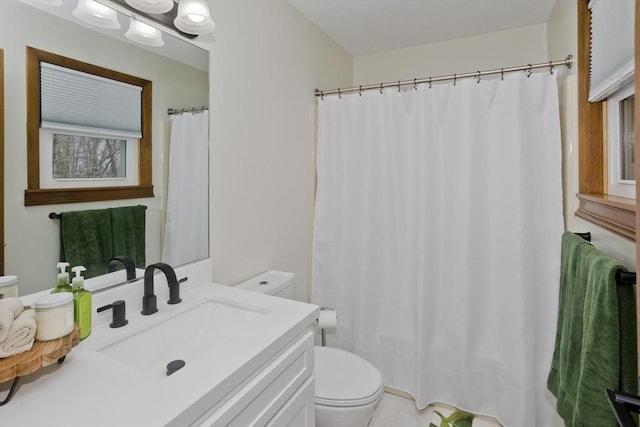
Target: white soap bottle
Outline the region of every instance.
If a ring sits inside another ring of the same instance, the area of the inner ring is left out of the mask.
[[[68,292],[72,292],[72,288],[69,282],[69,274],[66,270],[70,263],[64,262],[57,263],[57,268],[59,271],[57,275],[57,283],[55,288],[50,293]]]

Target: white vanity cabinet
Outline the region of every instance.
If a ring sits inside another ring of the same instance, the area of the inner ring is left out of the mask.
[[[313,348],[314,343],[312,331],[306,331],[283,349],[273,358],[247,378],[231,393],[191,424],[193,426],[229,426],[237,427],[260,426],[279,426],[306,427],[315,425],[314,401]]]
[[[31,427],[35,425],[51,425],[52,420],[64,420],[64,426],[111,427],[115,424],[123,427],[250,426],[282,426],[305,427],[315,425],[314,375],[314,336],[312,327],[319,312],[318,306],[209,283],[181,288],[182,303],[175,305],[167,304],[168,287],[155,283],[159,311],[151,316],[140,315],[143,284],[138,282],[94,294],[94,306],[99,307],[121,299],[127,301],[127,327],[110,329],[111,314],[94,313],[91,335],[80,343],[68,356],[64,364],[53,366],[44,374],[24,380],[10,403],[0,409],[0,426]],[[166,365],[175,359],[186,362],[180,370],[168,375]]]

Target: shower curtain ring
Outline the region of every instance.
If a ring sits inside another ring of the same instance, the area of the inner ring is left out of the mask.
[[[532,65],[530,64],[528,64],[527,73],[527,77],[529,78],[531,76],[532,72]]]
[[[414,90],[417,90],[417,79],[414,78]]]
[[[359,88],[359,96],[362,96],[362,85],[360,85]]]
[[[432,79],[433,78],[429,77],[429,89],[433,88],[432,87]]]
[[[453,81],[453,85],[456,86],[457,76],[458,75],[454,74]]]
[[[401,85],[399,80],[397,83],[398,88],[398,92],[402,91],[401,90]]]
[[[501,80],[504,80],[504,68],[501,68]]]
[[[383,83],[380,83],[380,94],[384,93],[383,92]]]
[[[321,100],[325,99],[324,98],[323,90],[321,90],[320,93]]]
[[[481,77],[481,73],[478,69],[476,79],[478,84],[480,83]]]
[[[339,98],[341,99],[341,89],[339,88],[337,89]]]
[[[549,70],[551,75],[553,75],[553,71],[554,67],[552,63],[552,61],[550,61],[549,64]]]

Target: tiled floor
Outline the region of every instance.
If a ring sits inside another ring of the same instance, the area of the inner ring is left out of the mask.
[[[430,422],[440,426],[440,418],[432,412],[435,408],[445,416],[452,412],[453,408],[446,406],[431,406],[421,411],[418,411],[414,401],[389,393],[385,393],[368,427],[428,427]],[[495,419],[487,417],[476,417],[473,422],[473,427],[500,427],[501,425]]]

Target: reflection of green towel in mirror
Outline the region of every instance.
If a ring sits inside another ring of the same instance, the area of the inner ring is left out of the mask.
[[[112,250],[112,256],[118,256],[125,255],[132,259],[136,267],[144,268],[145,264],[145,207],[140,205],[108,209],[111,213],[112,229],[111,228],[113,245]]]
[[[69,262],[70,266],[82,265],[87,268],[84,277],[89,278],[104,274],[107,270],[107,262],[111,257],[125,255],[130,257],[137,267],[145,267],[145,213],[146,207],[140,205],[126,207],[105,209],[65,212],[61,213],[60,224],[60,260]]]

